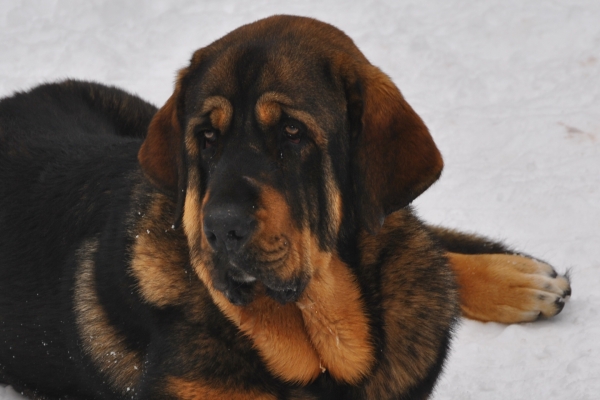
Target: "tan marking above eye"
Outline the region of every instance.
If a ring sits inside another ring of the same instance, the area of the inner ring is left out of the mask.
[[[213,127],[222,132],[225,132],[230,124],[233,113],[233,108],[230,102],[222,96],[214,96],[206,99],[201,110],[201,113],[208,116]]]
[[[292,102],[290,98],[283,94],[275,92],[265,92],[257,101],[255,111],[259,123],[264,128],[273,125],[278,122],[281,116],[283,106],[290,106]]]

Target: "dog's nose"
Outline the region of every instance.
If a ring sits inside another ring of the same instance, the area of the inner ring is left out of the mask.
[[[230,254],[238,251],[248,240],[252,234],[256,225],[256,221],[253,216],[241,207],[233,205],[234,206],[227,206],[211,207],[207,212],[204,218],[204,231],[210,245],[216,250],[222,250],[224,246]]]

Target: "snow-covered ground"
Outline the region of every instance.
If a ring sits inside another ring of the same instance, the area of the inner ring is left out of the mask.
[[[561,315],[551,320],[511,326],[465,321],[458,330],[449,362],[434,399],[600,399],[600,0],[421,0],[355,1],[312,0],[308,1],[256,0],[249,2],[227,0],[149,1],[50,1],[0,0],[0,96],[44,82],[69,77],[90,79],[123,87],[159,105],[169,97],[176,70],[185,65],[193,50],[208,43],[240,25],[276,13],[307,15],[330,22],[348,33],[372,62],[391,75],[410,103],[426,121],[447,162],[443,178],[415,202],[420,215],[428,221],[477,232],[508,241],[521,250],[549,261],[560,269],[572,268],[573,296]],[[11,389],[0,387],[0,400],[23,399]]]

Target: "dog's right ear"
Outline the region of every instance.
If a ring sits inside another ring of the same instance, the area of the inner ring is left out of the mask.
[[[176,90],[161,109],[157,112],[151,121],[148,130],[147,135],[138,153],[138,160],[143,171],[152,184],[165,191],[176,192],[179,187],[179,178],[180,172],[183,166],[182,154],[182,133],[177,110],[178,90]]]
[[[144,173],[153,185],[164,191],[176,194],[177,200],[174,225],[179,226],[182,216],[184,203],[187,187],[187,171],[184,135],[181,124],[183,111],[182,104],[184,94],[182,89],[186,86],[191,70],[199,65],[204,57],[207,48],[203,48],[196,51],[191,58],[189,66],[180,70],[177,77],[174,92],[162,108],[160,108],[151,121],[149,126],[147,135],[138,153],[138,161]]]
[[[151,121],[148,130],[147,135],[138,153],[138,161],[144,173],[153,185],[165,192],[176,194],[177,200],[177,205],[174,218],[174,225],[178,226],[181,220],[187,185],[187,171],[186,167],[184,141],[180,119],[179,109],[184,81],[190,67],[182,69],[179,73],[174,92],[162,108],[160,108]],[[191,61],[196,57],[196,53]]]

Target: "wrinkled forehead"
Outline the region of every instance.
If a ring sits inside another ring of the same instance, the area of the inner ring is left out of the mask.
[[[314,49],[298,47],[294,42],[281,42],[275,43],[266,43],[246,44],[230,47],[223,51],[205,58],[190,71],[188,89],[185,95],[186,113],[196,114],[202,110],[204,101],[217,96],[227,99],[236,111],[252,107],[265,98],[265,94],[276,94],[272,98],[280,100],[290,107],[303,110],[317,116],[332,106],[339,106],[344,98],[342,83],[333,71],[331,61]]]

